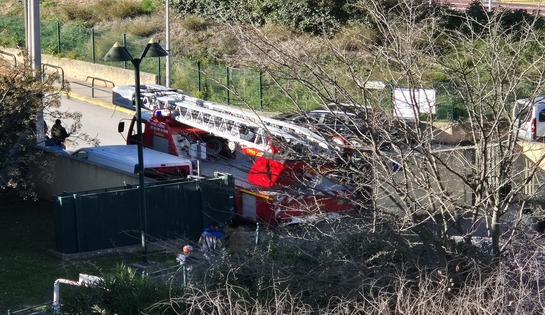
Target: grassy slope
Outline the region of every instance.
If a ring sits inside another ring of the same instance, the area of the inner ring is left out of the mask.
[[[9,309],[16,310],[29,306],[52,301],[54,281],[59,278],[77,280],[79,273],[84,273],[100,275],[105,271],[113,270],[116,264],[122,261],[137,261],[139,257],[131,256],[120,256],[82,261],[64,261],[49,254],[48,250],[54,248],[53,204],[49,202],[7,202],[3,200],[0,209],[0,227],[2,244],[0,248],[0,314],[6,314]]]
[[[53,248],[54,242],[53,235],[52,204],[47,202],[38,203],[12,203],[3,205],[1,211],[0,229],[2,233],[3,244],[0,248],[0,313],[6,313],[8,308],[19,305],[40,303],[52,298],[52,285],[58,271],[59,265],[57,260],[47,254],[47,249]]]

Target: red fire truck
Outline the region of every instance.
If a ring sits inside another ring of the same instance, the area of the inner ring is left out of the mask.
[[[183,157],[190,157],[193,161],[197,176],[211,176],[214,172],[231,173],[235,179],[236,192],[235,197],[236,213],[240,219],[252,222],[262,222],[274,225],[295,223],[335,213],[355,210],[350,188],[336,183],[318,173],[308,158],[318,157],[322,158],[331,153],[331,148],[324,139],[304,128],[285,122],[259,116],[252,112],[245,112],[241,109],[201,100],[179,93],[171,93],[167,95],[155,95],[149,104],[154,104],[155,109],[142,111],[141,116],[144,146]],[[127,136],[127,144],[134,144],[137,140],[136,126],[138,118],[134,117],[129,126]],[[124,122],[120,122],[119,131],[124,133]]]

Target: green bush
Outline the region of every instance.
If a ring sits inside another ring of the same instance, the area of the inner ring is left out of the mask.
[[[210,25],[210,22],[207,20],[197,16],[189,16],[184,19],[183,19],[181,23],[184,28],[190,31],[203,31],[207,29]]]
[[[142,18],[137,18],[130,20],[123,28],[123,32],[131,34],[135,36],[150,38],[149,37],[162,31],[164,26],[162,22],[158,23],[157,19],[151,19],[148,17],[140,17]]]
[[[184,16],[198,15],[207,18],[221,21],[225,20],[262,25],[265,23],[283,26],[288,26],[295,30],[317,34],[322,32],[331,33],[337,29],[348,20],[349,16],[345,8],[347,1],[304,0],[292,1],[288,2],[280,0],[271,0],[247,3],[249,1],[237,0],[191,0],[187,1],[180,1],[173,6],[175,11]]]
[[[25,30],[24,19],[17,17],[13,17],[3,16],[0,20],[0,45],[8,47],[23,47],[25,44]]]
[[[94,6],[94,10],[96,14],[100,19],[105,20],[126,19],[133,18],[140,15],[149,13],[142,9],[141,5],[132,1],[126,0],[116,1],[118,0],[99,0],[99,2]]]
[[[142,314],[152,307],[160,314],[169,314],[167,307],[163,310],[158,308],[155,304],[162,301],[168,301],[171,294],[180,294],[181,290],[170,286],[166,283],[154,281],[145,273],[138,272],[134,269],[123,264],[117,266],[116,273],[110,275],[106,275],[103,280],[93,287],[73,287],[70,291],[65,294],[62,304],[62,310],[64,314],[101,314],[105,312],[107,314]]]
[[[142,11],[147,13],[151,13],[157,10],[157,0],[142,0],[140,4],[140,7]]]
[[[90,27],[94,25],[96,20],[96,16],[94,13],[93,7],[89,6],[82,6],[74,4],[68,4],[61,7],[61,21],[68,22],[77,22],[84,23],[85,27]]]

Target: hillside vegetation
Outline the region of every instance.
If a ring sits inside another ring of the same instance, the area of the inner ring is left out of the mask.
[[[275,228],[260,227],[258,240],[250,236],[246,246],[229,247],[202,269],[192,269],[189,285],[160,301],[152,309],[139,305],[141,313],[214,314],[224,313],[271,314],[539,314],[544,308],[543,239],[530,228],[544,218],[545,200],[537,187],[542,178],[541,160],[524,163],[516,134],[504,130],[516,130],[517,122],[511,114],[514,99],[533,97],[545,90],[545,44],[542,18],[517,11],[487,11],[477,3],[464,12],[456,12],[418,0],[304,1],[201,1],[173,2],[173,54],[197,61],[235,66],[249,65],[267,73],[289,107],[304,112],[298,93],[330,109],[345,102],[366,121],[348,132],[350,154],[341,149],[329,160],[312,161],[308,177],[326,176],[337,182],[349,185],[355,197],[342,200],[354,204],[359,210],[341,218],[322,217],[322,221]],[[44,2],[44,16],[66,23],[78,23],[98,29],[113,29],[164,38],[162,4],[154,1],[98,1],[92,5]],[[438,146],[435,141],[437,115],[421,108],[420,93],[425,94],[437,85],[445,85],[435,100],[463,112],[470,145]],[[146,294],[147,285],[132,285],[134,277],[123,270],[128,288],[99,287],[98,296],[82,295],[69,313],[130,313],[120,308],[109,309],[113,298],[129,309],[136,305],[123,303],[131,293]],[[392,118],[392,96],[401,86],[409,92],[405,98],[414,115],[408,120]],[[371,80],[385,80],[392,89],[372,90],[367,84]],[[301,213],[314,215],[317,204],[296,204]],[[160,281],[161,285],[181,288],[175,281]],[[294,198],[289,189],[282,189],[281,197]],[[293,188],[309,188],[306,179]],[[332,133],[324,129],[323,138],[331,140]],[[228,86],[230,92],[237,93],[237,87]],[[106,285],[117,286],[115,279]]]

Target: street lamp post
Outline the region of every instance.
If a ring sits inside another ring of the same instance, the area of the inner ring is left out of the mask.
[[[116,42],[104,57],[104,61],[129,61],[133,64],[135,71],[135,96],[137,120],[137,135],[138,139],[137,144],[138,164],[137,168],[139,179],[139,206],[141,229],[142,258],[144,264],[148,264],[148,251],[146,239],[147,229],[147,223],[146,196],[144,182],[144,170],[143,147],[142,122],[141,117],[140,74],[140,65],[142,60],[147,55],[150,57],[163,57],[169,54],[152,38],[147,44],[140,57],[141,58],[133,58],[125,47]]]

